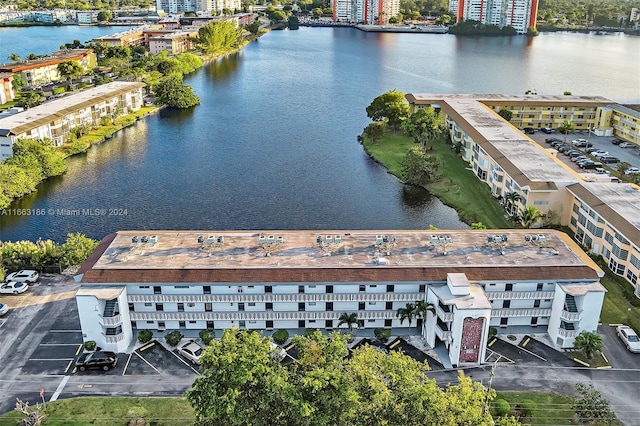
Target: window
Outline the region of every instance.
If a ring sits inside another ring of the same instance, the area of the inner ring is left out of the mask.
[[[195,324],[198,322],[194,320],[190,320],[189,323],[190,324]]]
[[[505,285],[505,291],[512,291],[513,289],[513,284],[509,283]]]
[[[253,307],[257,306],[256,305],[255,302],[250,302],[249,301],[248,306]]]
[[[316,302],[308,302],[309,306],[316,306]]]
[[[539,308],[541,303],[541,301],[539,300],[535,300],[534,303],[534,308]]]
[[[359,285],[359,291],[362,292],[366,290],[366,286],[364,285]]]
[[[631,258],[631,260],[630,261],[632,265],[639,269],[640,269],[640,259],[634,255],[632,253]]]
[[[298,291],[299,293],[303,293],[305,292],[304,285],[299,285],[298,287]]]
[[[165,310],[163,308],[163,304],[161,303],[156,303],[156,311],[161,311]]]
[[[305,304],[303,301],[302,303],[298,303],[298,311],[300,312],[305,311]]]
[[[134,312],[135,312],[135,304],[133,303],[128,303],[128,307],[129,311]]]
[[[245,303],[241,302],[239,303],[238,304],[238,311],[244,311],[245,309]]]
[[[392,325],[392,320],[390,319],[385,319],[384,322],[384,326],[387,327],[391,327]]]
[[[390,293],[393,293],[394,291],[394,285],[387,285],[387,289],[386,291]]]
[[[369,305],[375,305],[378,303],[374,301],[375,302],[368,302]]]
[[[532,317],[530,322],[531,326],[537,326],[538,321],[538,317]]]
[[[333,289],[334,289],[333,285],[327,285],[326,289],[326,293],[328,294],[332,294],[333,293]]]
[[[160,286],[155,286],[153,287],[154,291],[154,294],[160,294],[162,293],[161,288]]]
[[[191,303],[191,302],[187,304],[188,307],[193,308],[195,307],[195,303]]]
[[[269,329],[273,329],[273,321],[271,320],[267,320],[266,323],[266,328]]]
[[[393,302],[386,302],[385,307],[386,310],[393,310]]]
[[[160,329],[164,329],[165,327],[165,322],[163,321],[158,321],[158,325],[157,328]]]
[[[178,312],[184,312],[184,303],[179,303],[178,302],[177,307]]]
[[[633,284],[636,285],[638,280],[638,276],[635,274],[629,269],[628,268],[626,276],[629,281]]]
[[[365,302],[359,302],[358,310],[365,310]]]
[[[265,293],[272,293],[272,286],[265,286]]]
[[[325,328],[330,329],[334,328],[333,327],[333,320],[326,320],[325,323]]]
[[[543,289],[543,283],[538,283],[537,286],[536,291],[542,291]]]
[[[152,305],[152,303],[144,303],[144,306],[147,307],[151,307]]]
[[[187,285],[177,285],[173,287],[176,289],[187,289],[190,287]]]
[[[375,321],[375,319],[368,319],[367,322],[370,323],[374,323]]]
[[[149,286],[139,286],[140,289],[148,289],[151,287]]]
[[[303,320],[299,320],[298,323],[298,327],[301,328],[305,328],[305,321]]]
[[[214,322],[212,321],[206,321],[206,326],[207,330],[213,330],[214,328]]]
[[[425,284],[421,284],[419,287],[419,291],[420,293],[424,293],[426,290],[426,286]]]
[[[206,294],[211,294],[211,286],[204,286],[203,289],[203,293]]]
[[[500,320],[500,324],[501,326],[505,326],[508,325],[508,318],[501,318]]]
[[[267,311],[272,311],[273,309],[273,303],[269,302],[267,302],[265,307]]]
[[[179,321],[179,328],[185,328],[186,326],[186,322],[184,321]]]
[[[502,307],[506,309],[506,308],[510,308],[510,300],[505,300],[503,301],[503,305]]]
[[[205,303],[205,312],[212,312],[212,303]]]
[[[333,302],[327,302],[326,305],[326,311],[333,311]]]

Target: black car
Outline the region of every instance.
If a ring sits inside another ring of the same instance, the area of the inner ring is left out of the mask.
[[[599,159],[601,163],[619,163],[620,161],[620,159],[616,157],[612,156],[604,156]]]
[[[117,356],[114,352],[102,351],[95,351],[97,352],[85,353],[76,361],[76,366],[80,372],[89,369],[100,369],[107,371],[115,367],[117,363]]]
[[[535,129],[530,127],[526,127],[525,129],[524,127],[524,132],[527,134],[534,134],[536,133]]]
[[[610,142],[615,145],[619,145],[622,141],[619,139],[614,139]]]

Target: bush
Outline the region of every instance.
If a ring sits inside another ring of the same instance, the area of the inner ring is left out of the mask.
[[[387,342],[391,335],[391,330],[383,328],[378,328],[374,330],[374,334],[376,338],[380,340],[382,342]]]
[[[526,399],[521,401],[520,406],[520,411],[521,415],[526,417],[530,417],[534,416],[537,409],[537,405],[534,401],[529,399]]]
[[[491,338],[497,335],[497,328],[493,327],[490,327],[489,330],[489,338]]]
[[[272,338],[274,342],[280,345],[285,343],[288,339],[289,335],[288,331],[283,329],[279,329],[272,334]]]
[[[510,405],[506,400],[502,399],[498,399],[494,401],[493,406],[495,411],[498,416],[504,416],[508,415],[511,411],[511,409]]]
[[[199,332],[199,336],[202,341],[205,345],[208,345],[214,340],[215,336],[215,332],[211,330],[202,330]]]
[[[84,342],[84,348],[89,351],[91,351],[95,350],[96,346],[96,342],[91,340],[92,341],[88,341]]]
[[[153,334],[151,330],[141,330],[139,333],[138,337],[138,341],[141,343],[145,343],[149,342],[152,339],[153,335]]]
[[[170,332],[165,335],[166,342],[171,346],[173,347],[177,346],[180,342],[180,340],[184,337],[182,333],[177,330],[175,330]]]

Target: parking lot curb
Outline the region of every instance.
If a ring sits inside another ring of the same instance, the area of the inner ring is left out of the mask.
[[[573,358],[574,361],[584,366],[589,367],[590,367],[590,364],[584,362],[576,358]]]

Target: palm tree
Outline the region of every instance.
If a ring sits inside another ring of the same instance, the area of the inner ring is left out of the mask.
[[[400,323],[402,324],[405,319],[407,319],[409,323],[409,327],[410,326],[413,319],[416,314],[416,307],[414,303],[407,303],[405,308],[399,308],[396,313],[396,316],[400,318]]]
[[[342,313],[339,318],[338,327],[339,327],[343,324],[347,324],[349,332],[350,331],[352,331],[353,325],[358,323],[358,318],[357,313],[352,313],[350,314],[346,313]]]
[[[19,55],[15,53],[11,53],[8,57],[9,60],[15,62],[21,62],[22,60],[22,59]]]
[[[518,220],[523,228],[531,228],[532,225],[540,220],[545,215],[541,211],[534,206],[526,206],[525,208],[520,210],[518,214]]]
[[[577,335],[574,341],[574,346],[582,350],[585,355],[588,359],[592,359],[594,353],[602,350],[603,346],[602,340],[600,335],[590,332],[584,331]]]
[[[424,326],[427,314],[428,311],[435,315],[436,311],[435,310],[435,305],[422,300],[419,301],[416,301],[414,310],[414,314],[418,321],[422,323],[421,325]]]
[[[507,209],[512,216],[513,214],[516,203],[523,201],[523,197],[519,194],[516,192],[507,192],[504,197]]]
[[[568,120],[564,122],[558,127],[558,131],[565,134],[564,141],[566,143],[568,133],[574,131],[575,129],[575,125],[572,121]]]

